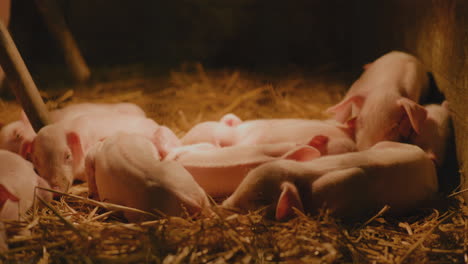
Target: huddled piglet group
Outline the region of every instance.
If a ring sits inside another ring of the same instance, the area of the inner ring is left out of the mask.
[[[405,213],[438,192],[437,166],[443,165],[447,140],[451,135],[450,118],[447,104],[420,106],[428,92],[428,76],[423,66],[414,56],[401,52],[390,52],[365,67],[365,71],[352,86],[342,101],[326,111],[334,115],[328,120],[284,119],[267,119],[243,121],[234,114],[227,114],[219,120],[197,124],[180,139],[169,129],[148,118],[140,108],[132,104],[77,104],[51,112],[52,123],[35,133],[24,114],[22,119],[3,127],[0,133],[0,147],[9,151],[0,151],[1,163],[14,164],[17,171],[10,170],[8,174],[3,173],[11,167],[0,166],[2,172],[0,187],[1,216],[8,218],[21,214],[30,207],[34,186],[43,186],[66,192],[75,180],[88,181],[90,196],[96,199],[165,215],[194,214],[210,207],[208,196],[223,200],[223,207],[244,210],[254,210],[266,206],[278,220],[289,219],[294,213],[294,209],[314,213],[325,204],[333,214],[344,217],[359,217],[388,204],[394,213]],[[138,222],[146,218],[144,214],[125,212],[126,219]],[[51,195],[41,190],[40,195],[49,200]],[[31,161],[40,177],[35,173],[32,165],[26,159]]]
[[[153,161],[158,161],[169,152],[171,148],[181,146],[180,142],[176,135],[167,127],[158,125],[155,121],[146,117],[145,113],[140,107],[129,103],[107,104],[96,104],[84,103],[68,106],[62,109],[51,111],[50,115],[53,123],[44,127],[36,134],[23,112],[22,119],[5,126],[0,132],[0,146],[6,154],[0,155],[2,177],[9,179],[0,186],[5,186],[2,196],[4,201],[0,218],[10,219],[21,215],[30,207],[35,186],[51,188],[61,192],[66,192],[75,180],[88,180],[85,171],[85,160],[88,153],[95,146],[120,133],[127,133],[136,138],[142,138],[151,144],[157,154]],[[144,150],[135,150],[130,148],[123,154],[136,155],[135,158],[144,157]],[[30,185],[22,184],[21,178],[15,175],[21,173],[22,177],[30,176]],[[21,207],[14,212],[11,201],[19,203]],[[181,165],[173,165],[174,172],[178,166],[182,174],[186,173]],[[141,192],[140,188],[130,190],[136,197]],[[133,165],[130,161],[122,163],[129,167]],[[18,167],[18,172],[11,172],[13,166]],[[51,196],[51,192],[47,192],[47,197]],[[13,164],[10,159],[16,159]],[[117,188],[114,192],[120,192]],[[108,202],[114,202],[111,198]]]
[[[237,189],[222,205],[247,210],[267,205],[279,220],[289,218],[293,213],[292,207],[312,213],[325,204],[332,214],[344,217],[360,217],[388,205],[393,213],[404,213],[434,196],[438,190],[437,167],[443,163],[446,153],[446,143],[451,135],[450,119],[447,104],[422,106],[418,103],[424,100],[429,88],[428,76],[422,65],[414,56],[401,52],[394,51],[386,54],[370,64],[366,65],[364,73],[354,83],[342,101],[326,111],[334,114],[334,119],[354,129],[353,137],[358,152],[321,157],[308,162],[276,161],[261,166],[251,171]]]

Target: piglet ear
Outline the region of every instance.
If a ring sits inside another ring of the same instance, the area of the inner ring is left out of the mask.
[[[234,114],[231,113],[224,115],[220,120],[221,123],[223,123],[228,126],[233,127],[238,125],[242,123],[242,120],[237,116]]]
[[[7,201],[5,200],[10,200],[16,202],[20,201],[19,200],[19,198],[9,192],[7,188],[2,184],[0,184],[0,206],[4,204]]]
[[[280,187],[281,191],[276,208],[275,216],[276,220],[281,221],[287,220],[295,215],[293,208],[295,208],[301,211],[304,211],[301,199],[298,191],[296,186],[289,182],[283,182]]]
[[[321,155],[327,155],[327,146],[329,139],[327,136],[319,135],[318,135],[314,137],[309,141],[308,145],[313,147],[319,151]]]
[[[34,140],[32,141],[25,140],[21,143],[19,151],[19,155],[21,156],[25,159],[30,161],[31,156],[30,158],[31,153],[33,152]]]
[[[357,117],[354,117],[350,119],[346,122],[347,128],[346,127],[345,131],[351,138],[355,138],[356,128]]]
[[[334,113],[335,115],[334,119],[342,123],[346,122],[349,119],[358,115],[358,113],[362,107],[364,103],[365,97],[363,96],[353,96],[349,98],[342,101],[336,105],[331,107],[326,110],[326,113]]]
[[[79,135],[75,132],[69,132],[66,134],[67,144],[69,148],[70,148],[74,164],[77,165],[78,162],[84,158],[84,155]]]
[[[441,106],[445,108],[445,109],[449,110],[449,104],[447,100],[444,100],[441,105],[443,105]]]
[[[283,157],[283,158],[291,160],[302,161],[307,161],[315,159],[321,156],[321,155],[320,151],[313,147],[307,146],[301,146],[299,147],[294,149],[286,153]]]
[[[404,110],[411,124],[411,125],[415,132],[419,134],[421,132],[420,130],[427,118],[427,110],[423,107],[415,102],[407,98],[401,98],[397,100],[397,104],[401,106]]]
[[[2,207],[0,211],[0,219],[11,220],[19,220],[20,218],[19,202],[8,199],[9,200],[6,200]]]
[[[21,110],[20,116],[21,114],[21,119],[25,124],[29,124],[30,122],[24,110]]]
[[[9,192],[3,184],[0,184],[0,219],[10,219],[15,220],[19,218],[19,198]]]
[[[372,62],[370,63],[368,63],[363,65],[363,69],[366,70],[371,67],[371,65],[374,63]]]
[[[159,158],[162,159],[174,148],[182,146],[180,139],[176,136],[172,130],[165,126],[160,126],[154,134],[153,137],[152,142],[156,147],[158,151],[160,156]]]

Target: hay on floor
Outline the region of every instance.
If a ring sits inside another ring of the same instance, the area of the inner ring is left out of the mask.
[[[411,216],[399,217],[386,216],[386,207],[374,216],[357,223],[350,223],[330,216],[325,207],[318,215],[308,216],[298,213],[298,217],[286,222],[274,222],[263,216],[263,211],[241,214],[216,208],[215,213],[208,216],[186,217],[164,217],[141,223],[126,223],[121,216],[121,211],[130,209],[87,199],[87,188],[85,183],[73,187],[69,194],[49,203],[38,200],[24,222],[13,221],[5,222],[10,250],[0,256],[4,263],[271,263],[275,262],[298,263],[467,263],[468,209],[457,196],[445,199],[434,208],[419,208]],[[49,110],[80,102],[132,102],[142,107],[150,117],[174,130],[178,136],[182,136],[194,125],[202,121],[217,120],[227,113],[235,113],[244,120],[262,118],[325,118],[323,110],[335,103],[342,97],[347,86],[346,74],[288,74],[271,76],[231,70],[206,71],[200,64],[187,64],[167,76],[157,77],[138,74],[141,66],[104,71],[92,84],[41,91]],[[19,118],[20,108],[14,101],[0,100],[0,122],[7,123]]]

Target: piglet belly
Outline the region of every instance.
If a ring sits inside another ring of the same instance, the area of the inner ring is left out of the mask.
[[[195,180],[202,188],[209,195],[215,198],[224,198],[232,194],[242,181],[245,177],[249,171],[256,166],[251,164],[249,165],[242,165],[222,167],[198,167],[186,166],[185,169],[192,175]]]

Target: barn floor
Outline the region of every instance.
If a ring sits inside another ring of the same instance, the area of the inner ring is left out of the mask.
[[[36,206],[25,222],[5,222],[10,250],[0,257],[4,263],[259,263],[445,263],[466,263],[468,256],[468,207],[462,204],[459,197],[442,198],[426,208],[418,208],[411,216],[395,217],[386,215],[385,208],[377,214],[358,222],[349,222],[329,216],[325,207],[319,215],[308,216],[302,215],[288,222],[279,223],[263,217],[261,211],[245,215],[216,210],[216,216],[192,218],[171,217],[137,224],[125,223],[119,215],[120,207],[87,199],[86,183],[72,187],[71,194],[44,206]],[[340,100],[353,78],[350,74],[339,72],[331,74],[325,69],[308,72],[295,69],[283,69],[288,74],[255,74],[243,71],[229,70],[206,71],[200,64],[185,64],[168,74],[153,74],[152,70],[139,65],[105,69],[95,69],[95,78],[90,84],[73,86],[60,81],[40,81],[42,87],[47,87],[41,94],[50,109],[81,102],[133,102],[142,107],[150,117],[174,130],[179,137],[198,122],[218,119],[224,114],[233,112],[243,119],[272,118],[325,118],[323,110]],[[15,100],[0,100],[0,122],[5,124],[19,118],[20,107]]]

